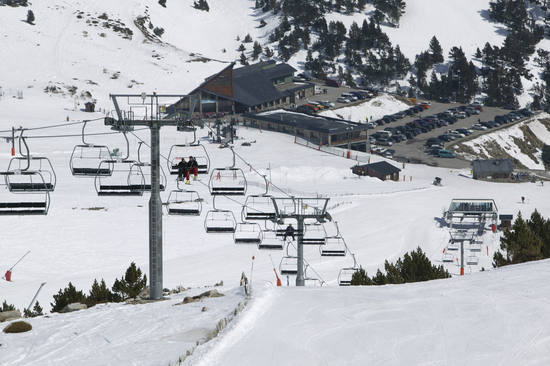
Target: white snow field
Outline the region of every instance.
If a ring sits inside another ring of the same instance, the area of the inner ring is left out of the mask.
[[[409,106],[405,103],[395,98],[393,95],[383,94],[370,100],[354,106],[346,107],[330,110],[320,112],[319,114],[323,116],[344,119],[357,122],[362,122],[373,121],[381,118],[385,115],[394,113],[408,108]]]
[[[411,284],[339,289],[335,288],[271,288],[264,291],[254,299],[248,311],[226,331],[224,335],[195,353],[189,361],[191,365],[418,365],[544,365],[550,364],[550,283],[547,279],[550,274],[550,260],[517,265],[465,277]]]
[[[375,178],[356,178],[350,171],[353,161],[294,144],[294,136],[239,127],[237,134],[242,138],[236,141],[235,151],[254,168],[271,178],[270,195],[285,196],[278,188],[296,196],[313,196],[320,194],[330,197],[329,209],[349,247],[363,267],[371,274],[383,265],[384,259],[393,260],[419,245],[436,264],[441,264],[442,252],[449,238],[448,229],[440,226],[439,219],[452,198],[493,198],[501,213],[529,215],[536,207],[544,216],[550,216],[549,187],[532,184],[499,184],[471,180],[469,172],[407,164],[400,174],[406,178],[397,182],[383,182]],[[74,134],[73,137],[28,139],[31,153],[49,156],[56,170],[58,184],[52,195],[49,215],[42,217],[2,217],[0,271],[4,272],[28,250],[32,252],[13,270],[13,282],[0,281],[0,297],[22,309],[26,307],[41,282],[47,283],[37,299],[48,312],[53,295],[70,281],[78,288],[88,292],[94,278],[104,278],[109,286],[134,261],[148,274],[148,256],[147,193],[142,197],[97,197],[92,180],[70,176],[69,159],[74,145],[78,144],[81,124],[68,127],[29,131],[28,136]],[[234,245],[232,235],[206,234],[203,226],[206,213],[213,205],[206,186],[208,178],[201,175],[199,180],[186,187],[196,190],[204,200],[201,217],[184,217],[164,216],[164,287],[202,287],[223,280],[228,289],[238,286],[241,271],[250,272],[252,256],[255,256],[253,278],[257,288],[275,281],[270,254],[277,269],[283,255],[282,251],[259,251],[255,245]],[[66,99],[51,97],[34,107],[31,99],[9,99],[1,101],[8,113],[2,119],[0,131],[9,129],[15,119],[28,127],[64,122],[67,115],[71,121],[101,117],[101,113],[89,114],[61,109]],[[305,251],[306,260],[326,283],[327,294],[361,290],[337,289],[337,277],[340,269],[354,264],[350,254],[340,258],[321,257],[317,247],[307,247]],[[492,255],[499,245],[499,235],[488,232],[482,236],[484,249],[480,254],[479,266],[467,266],[467,274],[491,268]],[[0,340],[6,352],[0,353],[0,364],[9,359],[10,365],[26,365],[25,352],[18,345],[18,338],[1,334]],[[166,128],[162,131],[162,155],[167,156],[170,144],[190,142],[193,135]],[[231,164],[231,151],[205,142],[213,167],[225,167]],[[248,194],[261,194],[264,188],[261,178],[238,157],[237,166],[242,168],[248,182]],[[127,355],[128,363],[149,364],[154,361],[172,362],[174,353],[160,352],[137,358]],[[31,358],[54,364],[70,364],[49,351],[57,346],[38,348]],[[106,136],[89,136],[88,141],[125,149],[124,138],[117,134]],[[217,200],[217,207],[231,209],[239,222],[244,197]],[[50,329],[55,326],[39,318],[29,336],[37,344],[41,344],[42,327]],[[111,131],[101,121],[91,122],[87,132],[94,133]],[[10,144],[3,143],[0,166],[8,167]],[[131,337],[133,327],[112,315],[114,326],[124,329]],[[87,347],[108,347],[102,337],[92,336]],[[86,328],[90,321],[85,315],[75,317],[76,327]],[[136,158],[137,138],[130,133],[130,157]],[[161,195],[164,201],[175,186],[174,177],[168,179],[168,190]],[[439,282],[451,291],[461,280]],[[320,318],[306,318],[304,324],[315,328]],[[325,225],[328,235],[335,235],[335,226],[329,222]],[[432,186],[434,176],[442,177],[443,187]],[[59,337],[70,339],[77,336],[60,331]],[[148,140],[147,131],[135,131],[136,135]],[[452,264],[445,264],[454,275],[459,269]],[[182,341],[178,348],[185,355],[187,342]],[[65,347],[67,353],[79,352],[79,348]],[[26,118],[17,119],[17,111],[25,111]],[[348,313],[347,309],[336,307],[334,313]],[[241,141],[252,141],[251,147],[241,146]],[[395,287],[395,301],[399,302],[399,287]],[[198,131],[199,138],[207,134],[207,129]],[[107,313],[120,307],[110,304]],[[527,197],[525,205],[520,203],[521,195]],[[11,194],[2,186],[1,195]],[[148,149],[143,148],[143,156],[147,157]],[[64,315],[56,316],[51,320],[62,319]],[[293,292],[282,292],[284,298]],[[516,291],[511,283],[509,291]],[[327,301],[327,312],[332,304]]]

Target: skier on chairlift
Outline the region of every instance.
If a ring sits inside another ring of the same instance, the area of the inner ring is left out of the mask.
[[[186,179],[187,177],[187,181],[189,181],[189,176],[191,172],[192,172],[194,176],[194,180],[197,180],[198,170],[198,164],[194,156],[189,156],[188,167],[187,174]]]
[[[292,225],[293,224],[290,224],[286,227],[285,232],[283,238],[283,239],[285,242],[288,236],[292,237],[293,242],[295,239],[295,230]]]
[[[180,162],[177,164],[178,174],[178,180],[183,180],[183,178],[186,172],[187,168],[187,164],[184,158],[181,158]]]

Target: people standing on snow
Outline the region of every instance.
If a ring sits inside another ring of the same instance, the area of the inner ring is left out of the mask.
[[[526,203],[525,202],[525,198],[526,197],[522,196],[521,197],[522,204]]]
[[[295,239],[295,231],[291,223],[286,227],[285,232],[283,238],[283,239],[285,242],[288,236],[292,237],[293,242]]]

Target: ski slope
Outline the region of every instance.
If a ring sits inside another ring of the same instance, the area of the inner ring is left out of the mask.
[[[253,301],[249,309],[225,334],[193,355],[188,365],[371,365],[489,365],[544,365],[550,363],[550,331],[549,290],[550,261],[544,261],[513,266],[465,277],[411,284],[339,289],[331,288],[314,289],[274,288],[264,289]]]

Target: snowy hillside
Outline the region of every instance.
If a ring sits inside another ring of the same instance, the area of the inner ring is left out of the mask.
[[[549,290],[550,261],[506,267],[490,273],[479,273],[468,277],[411,284],[364,288],[328,289],[267,289],[255,298],[248,311],[223,337],[204,347],[203,353],[196,352],[191,365],[367,365],[403,365],[407,364],[460,365],[545,365],[550,363],[550,339]]]
[[[544,170],[544,165],[541,157],[543,144],[550,144],[550,115],[546,113],[542,113],[533,118],[515,125],[511,127],[488,133],[474,139],[459,144],[454,148],[458,151],[468,160],[473,160],[481,157],[486,159],[493,158],[513,158],[519,168],[524,168],[540,170]]]
[[[338,109],[323,111],[318,114],[328,117],[338,118],[357,122],[374,121],[379,119],[386,115],[398,112],[409,108],[409,105],[395,98],[394,96],[384,94],[368,101],[355,106],[338,108]]]

